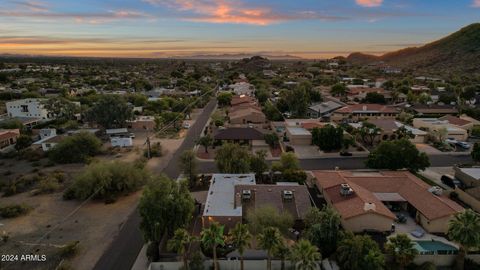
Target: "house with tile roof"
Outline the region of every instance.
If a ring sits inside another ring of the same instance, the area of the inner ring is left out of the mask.
[[[394,107],[377,104],[355,104],[353,105],[349,105],[339,109],[333,112],[331,117],[331,121],[338,122],[346,121],[353,122],[374,119],[394,119],[400,112]]]
[[[456,213],[462,211],[462,207],[412,174],[407,171],[388,171],[366,172],[344,171],[313,171],[317,187],[324,197],[328,204],[338,211],[342,219],[342,225],[345,229],[355,232],[361,232],[371,230],[384,232],[389,231],[396,218],[396,211],[406,212],[421,226],[430,233],[447,233],[449,222]]]
[[[0,153],[5,153],[13,150],[16,143],[17,138],[20,136],[20,130],[18,129],[4,129],[0,130]]]

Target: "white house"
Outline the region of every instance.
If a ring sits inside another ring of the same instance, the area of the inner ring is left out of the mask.
[[[50,150],[54,147],[61,141],[64,139],[64,136],[60,136],[54,135],[55,136],[46,137],[38,141],[33,143],[33,145],[41,145],[42,150],[45,152],[49,151]]]
[[[119,136],[117,137],[111,137],[110,140],[112,147],[129,147],[133,146],[133,142],[132,138],[128,136],[127,137],[123,137]]]
[[[7,114],[11,117],[28,118],[38,118],[44,120],[50,119],[48,112],[41,103],[44,99],[28,98],[29,99],[24,99],[7,102],[6,103]]]

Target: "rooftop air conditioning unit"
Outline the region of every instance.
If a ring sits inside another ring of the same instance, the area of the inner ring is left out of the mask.
[[[242,199],[245,200],[250,200],[251,198],[251,190],[243,190],[242,193]]]
[[[434,186],[430,188],[429,187],[428,191],[435,195],[440,196],[444,193],[443,192],[442,188],[441,188],[437,186]]]
[[[348,196],[352,194],[353,194],[353,190],[348,184],[344,183],[345,184],[341,184],[340,194],[343,196]]]
[[[293,200],[293,192],[290,190],[284,190],[283,193],[283,199],[286,200]]]

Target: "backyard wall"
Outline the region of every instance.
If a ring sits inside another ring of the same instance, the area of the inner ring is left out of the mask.
[[[460,200],[467,204],[471,206],[474,211],[480,212],[480,201],[475,198],[467,193],[463,191],[460,189],[456,189],[453,191],[457,193]],[[448,192],[447,190],[446,192],[448,196],[449,196],[452,191]]]

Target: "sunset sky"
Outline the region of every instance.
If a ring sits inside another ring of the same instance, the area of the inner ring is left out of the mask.
[[[263,1],[241,0],[0,0],[0,53],[54,55],[118,57],[167,57],[197,55],[249,53],[286,54],[309,58],[329,57],[359,51],[378,54],[410,46],[417,46],[444,36],[472,23],[480,21],[480,0],[271,0]]]

